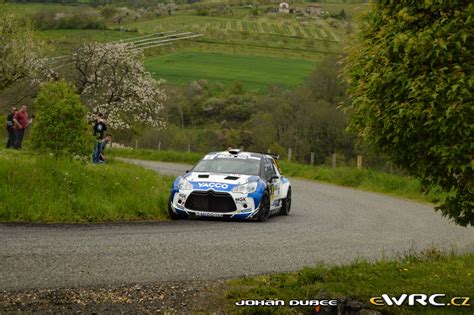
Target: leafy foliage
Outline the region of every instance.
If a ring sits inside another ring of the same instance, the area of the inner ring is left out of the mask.
[[[86,120],[87,109],[81,102],[80,97],[75,92],[74,87],[63,81],[44,84],[35,100],[36,116],[36,120],[33,126],[32,142],[34,147],[41,150],[49,151],[57,155],[77,155],[84,156],[89,153],[92,137],[88,130],[88,126]]]
[[[42,62],[40,57],[42,45],[35,39],[32,27],[28,22],[7,8],[6,5],[0,3],[0,92],[13,84],[25,78],[31,77],[35,72],[41,68]]]
[[[351,127],[367,141],[389,155],[394,162],[422,180],[424,187],[438,186],[452,195],[437,209],[460,225],[474,225],[473,158],[474,121],[473,92],[474,4],[466,1],[379,1],[364,18],[364,25],[358,42],[350,49],[346,71],[352,103],[348,108],[352,115]]]

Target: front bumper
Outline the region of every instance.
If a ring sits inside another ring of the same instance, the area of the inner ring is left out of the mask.
[[[259,211],[255,204],[254,198],[245,194],[235,194],[228,192],[222,192],[211,190],[204,191],[196,190],[191,191],[179,191],[172,193],[174,194],[170,199],[170,204],[171,208],[176,214],[191,217],[213,217],[235,219],[250,219]]]

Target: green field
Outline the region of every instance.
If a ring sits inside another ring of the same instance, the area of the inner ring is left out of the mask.
[[[193,80],[205,79],[214,82],[219,82],[227,84],[237,81],[241,82],[246,89],[255,89],[264,90],[268,85],[279,84],[293,87],[303,83],[304,79],[315,69],[315,63],[310,61],[268,57],[237,55],[212,53],[182,52],[169,55],[154,57],[147,59],[145,63],[146,67],[149,71],[153,72],[156,78],[165,78],[169,83],[176,84],[186,84]]]

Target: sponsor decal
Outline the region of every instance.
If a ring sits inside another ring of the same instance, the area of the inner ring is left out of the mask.
[[[228,189],[229,187],[229,185],[224,183],[206,182],[201,182],[197,183],[199,188],[211,188],[224,189]]]
[[[427,305],[438,307],[470,307],[470,297],[455,297],[449,298],[444,294],[433,294],[429,295],[425,294],[403,294],[397,297],[391,296],[387,294],[383,294],[380,296],[370,298],[370,303],[377,306],[383,306],[396,307],[407,306],[411,307],[418,306],[429,306]]]
[[[241,203],[246,202],[247,200],[247,198],[245,197],[239,197],[235,198],[235,201]]]
[[[197,216],[214,217],[223,217],[223,214],[222,213],[218,213],[206,212],[196,211],[195,214]]]

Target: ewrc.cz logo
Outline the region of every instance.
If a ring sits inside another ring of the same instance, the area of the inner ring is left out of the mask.
[[[202,188],[215,188],[226,189],[228,188],[228,184],[222,183],[214,183],[210,182],[212,183],[198,183],[199,187]]]
[[[403,294],[398,297],[392,297],[387,294],[383,294],[379,297],[373,297],[370,299],[370,303],[377,306],[417,306],[415,305],[427,306],[429,305],[439,307],[451,306],[460,307],[470,307],[470,297],[452,297],[447,304],[445,300],[446,296],[445,294],[434,294],[430,295],[422,294]]]

